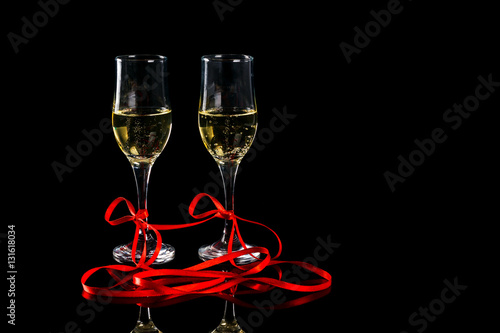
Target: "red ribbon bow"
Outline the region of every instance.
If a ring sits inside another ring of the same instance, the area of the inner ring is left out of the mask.
[[[134,208],[130,201],[122,197],[119,197],[112,202],[106,211],[105,216],[105,220],[109,223],[114,226],[127,222],[132,221],[136,224],[136,228],[132,248],[132,260],[137,267],[147,268],[154,262],[157,257],[161,247],[162,239],[160,234],[156,228],[152,225],[148,224],[146,220],[149,215],[147,209],[139,209],[136,213]],[[156,248],[152,257],[146,261],[147,253],[147,248],[146,233],[147,229],[154,230],[157,240]],[[114,220],[110,220],[111,215],[118,204],[123,201],[126,203],[131,215],[127,215]],[[136,262],[136,257],[137,247],[140,233],[140,229],[145,239],[139,263]]]
[[[259,225],[264,227],[271,231],[275,236],[279,244],[279,249],[277,254],[271,259],[276,259],[281,255],[282,249],[282,244],[280,239],[276,232],[262,223],[242,218],[235,215],[233,211],[227,211],[217,199],[205,193],[200,193],[195,196],[189,207],[189,212],[192,217],[196,219],[201,219],[210,216],[210,217],[195,224],[202,223],[216,217],[228,220],[232,220],[232,224],[228,247],[228,253],[232,253],[234,235],[235,231],[244,249],[248,249],[242,238],[238,225],[237,220],[240,220]],[[194,213],[195,208],[198,203],[203,197],[209,197],[217,209],[212,210],[196,215]],[[229,260],[233,266],[237,266],[235,263],[233,257]],[[249,254],[258,260],[252,253]]]

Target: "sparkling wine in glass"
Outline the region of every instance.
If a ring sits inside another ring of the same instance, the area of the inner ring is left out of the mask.
[[[202,140],[206,148],[217,163],[223,178],[225,201],[225,210],[234,212],[234,185],[238,166],[252,144],[257,128],[257,111],[254,92],[253,75],[253,58],[247,55],[233,54],[219,54],[202,56],[202,68],[200,102],[198,116],[199,128]],[[198,253],[201,260],[207,260],[227,254],[232,224],[232,220],[226,220],[221,238],[214,243],[200,247]],[[238,264],[246,264],[255,261],[259,254],[255,252],[254,257],[248,254],[240,256],[234,260]],[[242,245],[235,232],[231,251],[235,252],[243,249]],[[249,248],[253,245],[244,244]]]

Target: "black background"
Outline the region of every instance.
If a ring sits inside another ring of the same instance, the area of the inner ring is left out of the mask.
[[[21,34],[24,16],[30,21],[42,7],[34,0],[4,7],[3,97],[2,166],[5,197],[2,233],[3,271],[7,272],[7,225],[16,224],[16,327],[8,325],[8,332],[63,332],[68,322],[75,322],[81,332],[129,332],[135,324],[137,306],[108,304],[91,318],[75,311],[82,304],[80,276],[91,267],[112,264],[111,248],[132,238],[133,224],[112,227],[102,219],[111,200],[123,195],[135,203],[135,183],[126,159],[110,133],[71,171],[58,180],[52,166],[54,161],[65,163],[67,145],[74,148],[85,138],[81,131],[97,129],[101,120],[110,117],[114,79],[114,57],[123,54],[153,53],[167,56],[174,126],[169,143],[153,167],[149,196],[151,223],[185,223],[179,205],[188,205],[196,193],[213,181],[210,173],[218,174],[217,166],[203,146],[196,126],[200,79],[200,56],[213,53],[245,53],[255,57],[255,78],[260,130],[270,127],[274,109],[294,116],[281,132],[276,132],[250,162],[243,160],[236,187],[236,211],[240,216],[265,223],[279,233],[284,245],[283,260],[301,260],[312,256],[320,238],[341,244],[320,267],[334,275],[332,292],[321,300],[292,309],[275,311],[246,333],[283,331],[386,332],[445,332],[487,329],[497,312],[487,301],[494,301],[494,232],[496,195],[498,124],[499,87],[454,131],[443,119],[444,112],[475,92],[479,75],[500,81],[498,42],[499,25],[494,8],[487,2],[463,2],[401,1],[402,9],[348,63],[339,46],[342,41],[354,45],[355,27],[362,29],[375,18],[369,13],[387,8],[388,1],[293,2],[289,1],[234,1],[220,19],[213,1],[73,1],[62,5],[15,54],[7,35],[11,32]],[[223,301],[211,297],[152,311],[153,319],[162,332],[206,332],[216,327],[222,315]],[[197,263],[196,248],[219,237],[223,222],[213,221],[198,227],[163,233],[164,240],[177,248],[177,258],[167,267],[183,268]],[[392,192],[383,174],[387,171],[398,173],[399,155],[407,158],[417,147],[413,140],[429,139],[434,128],[442,128],[448,138]],[[445,279],[468,287],[428,325],[409,325],[409,317],[441,296]],[[247,241],[276,249],[271,236],[257,227],[242,226]],[[253,309],[236,308],[239,316],[248,319]],[[2,307],[6,313],[8,285],[4,282]]]

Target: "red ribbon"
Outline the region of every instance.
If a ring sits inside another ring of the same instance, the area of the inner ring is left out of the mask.
[[[195,218],[204,220],[186,224],[168,225],[147,224],[148,211],[144,210],[136,211],[130,201],[121,197],[114,200],[105,212],[105,220],[112,225],[119,225],[126,222],[133,221],[136,227],[132,250],[132,258],[136,267],[124,265],[111,265],[94,268],[86,272],[81,279],[85,297],[90,298],[104,294],[120,300],[125,303],[130,302],[145,306],[163,306],[202,296],[217,296],[243,306],[252,307],[256,306],[237,299],[232,294],[236,295],[267,292],[277,287],[298,292],[315,293],[283,304],[279,308],[294,306],[308,302],[327,293],[331,285],[331,274],[308,263],[297,261],[276,261],[282,251],[282,244],[276,232],[263,224],[236,216],[233,211],[226,211],[219,201],[207,194],[201,193],[194,198],[189,207],[189,214]],[[150,267],[158,255],[162,240],[159,230],[170,230],[195,226],[210,220],[216,217],[232,221],[228,254],[198,264],[184,269],[154,269]],[[279,245],[278,253],[273,258],[265,247],[248,248],[243,241],[238,226],[238,220],[260,225],[271,231],[277,238]],[[290,264],[298,266],[318,275],[320,279],[304,281],[301,285],[282,281],[282,273],[281,264]],[[135,260],[140,229],[145,234],[148,229],[153,231],[157,238],[157,243],[153,256],[147,260],[146,242],[145,240],[139,263]],[[103,268],[117,283],[110,287],[93,287],[86,284],[87,280],[95,273]],[[195,215],[194,211],[198,202],[205,196],[211,199],[217,209]],[[126,203],[131,214],[114,220],[110,219],[115,207],[123,201]],[[244,265],[236,265],[234,259],[242,255],[251,255],[259,252],[261,258],[252,263]],[[278,274],[278,278],[258,277],[254,275],[261,272],[267,267],[273,267]],[[209,268],[229,261],[235,268],[231,271],[207,270]],[[232,252],[233,238],[236,231],[244,249],[236,252]],[[238,286],[246,287],[246,289],[235,291]]]

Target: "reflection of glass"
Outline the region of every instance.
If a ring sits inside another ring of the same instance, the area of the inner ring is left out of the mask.
[[[139,313],[139,317],[137,322],[136,325],[131,333],[162,333],[155,325],[151,319],[150,310],[149,308],[141,307],[140,308]]]
[[[225,303],[224,315],[218,327],[211,331],[211,333],[245,333],[241,328],[236,319],[235,310],[235,305],[227,301]]]
[[[225,209],[230,212],[234,212],[234,184],[239,164],[250,147],[253,141],[257,126],[257,112],[254,93],[253,78],[253,58],[246,55],[210,55],[202,57],[202,76],[199,111],[198,116],[200,134],[205,146],[217,163],[221,172],[224,185],[225,201]],[[212,259],[228,253],[228,247],[232,224],[231,220],[226,220],[222,237],[215,243],[200,247],[198,254],[204,260]],[[256,258],[248,254],[235,259],[235,263],[242,264],[253,262]],[[233,252],[243,249],[240,241],[235,233],[232,248]],[[247,247],[253,247],[247,243]],[[258,252],[254,255],[258,258]]]
[[[169,139],[172,121],[166,76],[166,57],[155,55],[128,55],[116,57],[116,85],[112,117],[114,134],[119,146],[128,159],[132,166],[136,181],[138,197],[138,209],[147,209],[147,193],[151,168],[156,159],[160,155]],[[116,247],[113,251],[114,259],[121,263],[132,263],[132,242]],[[175,249],[170,245],[162,244],[160,252],[153,263],[158,264],[166,263],[175,257]],[[147,259],[152,258],[156,245],[156,240],[151,231],[146,231]],[[140,259],[144,243],[144,237],[141,230],[136,253],[136,263]]]

